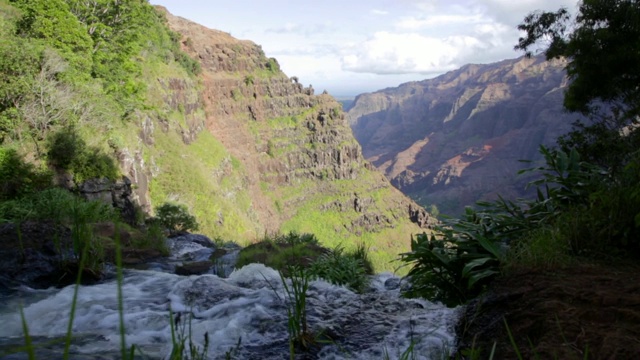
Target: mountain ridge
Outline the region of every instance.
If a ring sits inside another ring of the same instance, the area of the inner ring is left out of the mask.
[[[181,48],[200,63],[202,68],[200,97],[205,114],[203,128],[218,140],[243,169],[242,189],[248,193],[251,200],[251,209],[266,232],[286,231],[313,232],[321,239],[332,238],[329,245],[360,240],[376,243],[373,238],[386,235],[394,241],[385,241],[393,254],[408,249],[410,234],[432,226],[435,220],[414,202],[405,197],[396,189],[364,159],[338,102],[328,94],[317,95],[311,86],[304,87],[296,77],[287,77],[280,69],[276,59],[266,57],[260,46],[248,40],[238,40],[223,32],[209,29],[183,18],[173,16],[161,8],[170,29],[181,35]],[[382,247],[377,247],[378,254],[384,251]]]
[[[539,160],[538,145],[551,145],[557,137],[567,132],[578,116],[565,113],[562,107],[563,91],[567,84],[564,68],[565,60],[546,61],[541,57],[522,57],[489,64],[470,64],[432,79],[406,83],[397,87],[359,95],[348,113],[349,122],[368,159],[389,178],[394,185],[424,206],[434,205],[452,215],[479,200],[493,199],[500,193],[508,198],[523,196],[526,178],[514,179],[516,172],[524,167],[518,160]]]

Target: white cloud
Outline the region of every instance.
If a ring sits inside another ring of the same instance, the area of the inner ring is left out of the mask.
[[[392,33],[383,31],[377,33],[370,39],[346,51],[342,59],[342,69],[353,72],[383,74],[401,74],[416,73],[425,74],[436,73],[451,70],[463,64],[459,60],[466,58],[477,50],[487,46],[476,38],[469,36],[453,36],[442,38],[429,37],[415,33]]]
[[[376,9],[372,9],[370,12],[371,14],[376,15],[385,16],[383,15],[388,15],[389,13],[388,11]]]
[[[210,6],[210,0],[150,0],[155,4],[163,4],[176,14],[200,22],[208,27],[229,32],[237,37],[251,40],[261,45],[268,57],[276,57],[287,74],[298,76],[303,83],[312,83],[319,92],[326,87],[331,92],[346,94],[373,90],[413,80],[419,80],[451,70],[468,63],[487,63],[523,55],[512,49],[520,35],[516,27],[528,13],[538,9],[553,11],[564,5],[574,11],[578,0],[379,0],[359,1],[329,0],[321,2],[294,2],[286,0],[261,1],[243,0],[229,2],[224,11],[218,11]]]
[[[458,24],[467,24],[465,25],[480,23],[487,21],[478,14],[468,15],[446,14],[440,14],[436,15],[428,15],[424,17],[405,17],[395,24],[398,28],[403,29],[417,30],[425,28],[441,26],[445,25],[450,26]]]

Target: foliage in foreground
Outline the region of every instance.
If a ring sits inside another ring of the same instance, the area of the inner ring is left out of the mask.
[[[347,250],[343,247],[339,246],[333,249],[328,249],[319,245],[316,237],[311,234],[300,234],[292,232],[274,236],[267,236],[261,241],[246,247],[240,253],[236,267],[241,267],[253,262],[261,263],[280,271],[286,276],[290,276],[289,271],[293,266],[301,269],[312,279],[321,278],[333,284],[347,287],[356,292],[363,292],[368,284],[368,275],[373,275],[373,269],[368,253],[368,248],[363,244],[359,244],[354,250]]]
[[[333,284],[345,286],[354,291],[360,293],[364,292],[369,282],[368,275],[372,275],[371,265],[367,257],[367,250],[362,244],[354,251],[348,252],[342,247],[337,247],[326,253],[321,255],[310,265],[307,271],[312,278],[321,278]]]
[[[490,279],[498,274],[506,258],[512,267],[524,264],[536,266],[557,265],[567,260],[567,256],[585,256],[600,260],[623,256],[637,258],[640,254],[640,134],[638,127],[640,111],[640,26],[640,2],[626,0],[582,0],[574,21],[566,8],[553,12],[532,12],[517,28],[525,33],[515,47],[531,55],[533,47],[540,41],[546,41],[543,50],[547,59],[565,57],[570,83],[565,94],[564,107],[568,110],[589,115],[591,124],[578,123],[572,132],[558,140],[559,150],[541,149],[547,165],[529,170],[538,174],[540,178],[530,184],[538,188],[536,199],[511,201],[500,199],[491,203],[480,203],[481,211],[468,210],[465,218],[446,222],[431,239],[422,236],[413,241],[411,252],[402,255],[402,259],[412,267],[410,273],[413,286],[410,295],[423,296],[453,305],[462,302],[478,294]],[[511,245],[508,257],[495,250]],[[555,251],[554,255],[544,254],[543,244],[548,252]]]
[[[480,211],[468,208],[464,218],[447,220],[430,239],[425,233],[412,240],[412,251],[401,255],[401,260],[412,267],[409,274],[413,286],[406,294],[441,301],[450,306],[463,303],[481,293],[492,279],[499,275],[508,258],[510,267],[517,267],[520,262],[535,266],[560,265],[569,263],[568,256],[585,256],[596,259],[618,256],[640,256],[640,158],[637,157],[615,176],[609,171],[583,161],[575,150],[568,154],[558,150],[554,151],[540,147],[546,161],[546,166],[525,170],[538,173],[540,178],[530,184],[538,187],[538,198],[531,200],[479,202]],[[551,244],[547,249],[540,249],[540,244]]]

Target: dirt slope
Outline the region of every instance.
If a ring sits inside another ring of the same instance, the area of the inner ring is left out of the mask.
[[[614,265],[602,265],[584,264],[570,268],[547,271],[530,271],[517,273],[501,279],[493,287],[490,293],[470,305],[460,328],[462,335],[460,348],[470,348],[475,341],[475,348],[482,350],[481,358],[487,358],[494,342],[498,343],[495,359],[516,359],[517,355],[509,339],[504,322],[508,324],[519,349],[525,359],[640,359],[640,269],[636,264]]]

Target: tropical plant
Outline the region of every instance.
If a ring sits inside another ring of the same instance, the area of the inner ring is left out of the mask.
[[[338,246],[329,252],[321,255],[310,265],[307,271],[310,276],[314,278],[321,278],[333,284],[346,286],[354,291],[361,293],[365,290],[369,282],[367,275],[367,269],[363,257],[367,256],[357,252],[346,253],[344,247]]]
[[[501,261],[504,255],[504,250],[495,239],[490,237],[486,228],[491,226],[492,221],[488,217],[480,215],[470,208],[467,208],[467,219],[458,221],[449,228],[442,227],[438,229],[438,235],[418,234],[411,242],[411,252],[401,254],[401,260],[412,267],[408,274],[411,284],[410,289],[406,290],[405,295],[411,297],[422,297],[436,301],[440,301],[448,306],[455,306],[465,302],[481,293],[489,282],[498,274]]]

